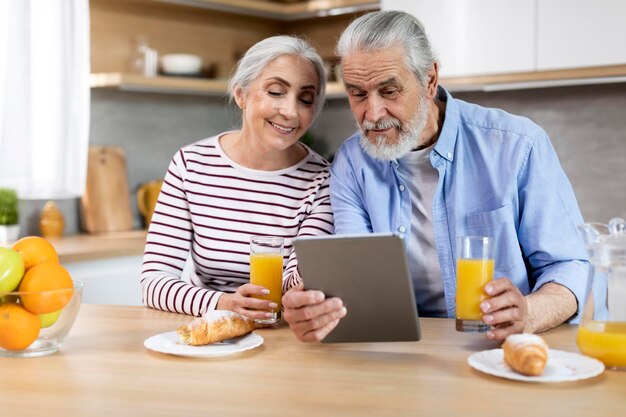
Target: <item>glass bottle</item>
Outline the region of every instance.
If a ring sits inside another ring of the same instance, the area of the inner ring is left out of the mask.
[[[131,73],[147,76],[157,76],[157,51],[149,46],[148,38],[144,35],[139,35],[135,38],[133,51],[129,63],[129,69]]]

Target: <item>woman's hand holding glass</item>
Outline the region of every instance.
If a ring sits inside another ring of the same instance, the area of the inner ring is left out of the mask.
[[[231,294],[223,294],[218,302],[217,308],[221,310],[229,310],[253,319],[266,319],[272,317],[273,310],[277,308],[277,304],[273,302],[252,297],[256,297],[264,296],[269,294],[269,290],[259,285],[245,284],[238,288],[236,292]]]

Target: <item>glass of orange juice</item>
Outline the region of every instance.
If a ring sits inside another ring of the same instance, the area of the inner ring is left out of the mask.
[[[283,263],[283,254],[284,240],[282,237],[268,236],[252,236],[250,240],[250,280],[251,284],[263,286],[270,291],[267,295],[255,297],[276,303],[277,307],[272,310],[272,316],[266,319],[256,319],[256,322],[261,325],[270,326],[277,324],[280,319],[281,311],[282,287]]]
[[[464,332],[487,332],[491,327],[482,321],[483,314],[479,307],[481,302],[488,298],[484,290],[484,286],[493,279],[494,269],[494,255],[493,238],[481,236],[462,236],[457,239],[456,274],[456,330]]]

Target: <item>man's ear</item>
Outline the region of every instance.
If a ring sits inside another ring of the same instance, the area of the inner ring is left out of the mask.
[[[433,64],[427,73],[427,87],[428,97],[432,99],[436,97],[437,93],[438,81],[438,62],[434,62]]]
[[[234,98],[236,103],[239,108],[243,110],[245,107],[245,97],[243,89],[239,86],[236,86],[234,90]]]

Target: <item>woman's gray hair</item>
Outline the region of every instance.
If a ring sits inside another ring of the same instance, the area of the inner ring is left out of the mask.
[[[317,52],[309,43],[302,39],[291,36],[286,36],[281,35],[267,38],[253,45],[238,62],[234,69],[228,85],[228,92],[231,102],[234,101],[234,94],[236,87],[242,87],[244,94],[247,94],[251,83],[255,81],[261,74],[265,67],[278,57],[288,54],[293,55],[310,62],[314,67],[319,79],[319,84],[317,90],[317,94],[314,105],[314,110],[313,121],[319,114],[325,101],[326,91],[326,77],[323,63],[321,58]]]
[[[357,51],[373,51],[387,49],[397,45],[402,46],[407,52],[407,65],[415,74],[420,84],[424,85],[427,81],[427,72],[437,60],[423,27],[417,18],[407,13],[399,11],[380,11],[366,14],[353,21],[342,34],[336,46],[336,54],[343,59],[347,54]]]

